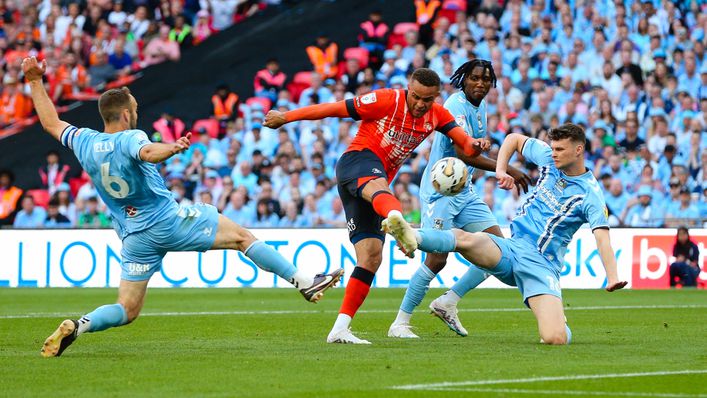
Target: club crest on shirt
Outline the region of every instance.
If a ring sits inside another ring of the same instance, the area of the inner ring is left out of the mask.
[[[377,100],[376,94],[375,92],[371,92],[361,97],[361,103],[365,105],[372,104],[376,102]]]
[[[567,185],[567,183],[564,179],[560,178],[555,184],[555,188],[557,188],[561,193]]]
[[[424,127],[425,131],[429,133],[430,132],[433,130],[433,127],[431,123],[430,122],[426,122],[424,125]]]
[[[434,221],[434,229],[441,230],[443,229],[443,219],[439,218],[435,218]]]
[[[125,210],[128,217],[133,217],[137,215],[138,211],[135,207],[131,206],[126,206]]]
[[[481,115],[480,113],[477,113],[477,117],[478,127],[480,131],[483,127],[483,125]]]
[[[466,123],[466,119],[465,115],[457,115],[455,119],[456,122],[459,127],[465,128]]]

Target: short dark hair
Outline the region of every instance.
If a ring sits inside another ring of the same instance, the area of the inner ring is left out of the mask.
[[[553,141],[563,140],[568,138],[572,141],[578,144],[586,145],[586,136],[583,128],[575,124],[571,123],[565,123],[555,128],[550,129],[548,133],[548,137]]]
[[[106,123],[116,122],[120,120],[120,116],[123,110],[130,109],[130,90],[126,87],[122,87],[120,88],[110,89],[101,95],[98,102],[99,112],[105,124]]]
[[[410,79],[418,82],[427,87],[438,87],[441,85],[441,81],[437,73],[431,69],[425,68],[417,68],[412,75]]]

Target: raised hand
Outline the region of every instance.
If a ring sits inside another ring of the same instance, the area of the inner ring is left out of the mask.
[[[175,154],[182,153],[188,149],[189,149],[190,145],[190,141],[192,134],[193,133],[189,132],[186,135],[180,138],[174,143],[174,147],[173,152]]]
[[[504,172],[500,173],[497,170],[496,175],[496,179],[497,177],[499,187],[503,189],[508,190],[512,189],[515,185],[515,179],[511,176]]]
[[[22,64],[22,69],[25,76],[28,81],[42,80],[41,79],[45,72],[47,67],[46,60],[43,60],[40,64],[34,56],[33,56],[23,59]]]
[[[509,166],[507,172],[507,174],[511,176],[515,181],[515,185],[517,186],[519,194],[527,193],[530,185],[531,185],[531,180],[529,176],[525,173],[513,167]]]

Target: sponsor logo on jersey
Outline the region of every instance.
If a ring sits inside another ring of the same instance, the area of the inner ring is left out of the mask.
[[[424,127],[425,131],[429,133],[430,132],[433,130],[433,127],[431,123],[427,122],[424,125]]]
[[[555,187],[561,192],[567,187],[567,181],[561,178],[555,183]]]
[[[361,97],[361,103],[365,105],[374,104],[377,100],[376,94],[375,92],[371,92]]]
[[[465,128],[466,124],[466,119],[465,115],[457,115],[455,119],[456,123],[460,126],[459,127]]]
[[[125,210],[128,217],[135,217],[138,213],[138,209],[132,206],[126,206]]]

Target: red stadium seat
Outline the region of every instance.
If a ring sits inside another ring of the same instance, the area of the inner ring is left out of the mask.
[[[445,18],[451,23],[449,24],[454,24],[456,21],[456,15],[458,11],[459,10],[449,9],[441,9],[438,14],[437,18],[437,22],[440,18]]]
[[[393,33],[403,35],[410,30],[419,31],[419,27],[416,23],[412,22],[400,22],[394,26]]]
[[[48,191],[43,189],[36,189],[32,190],[28,190],[26,194],[31,195],[34,200],[36,206],[42,207],[46,209],[49,201],[50,200],[50,196]]]
[[[309,87],[309,84],[306,85],[301,83],[293,82],[288,84],[287,85],[287,89],[290,93],[292,101],[296,103],[298,102],[301,94],[305,89]]]
[[[344,57],[346,60],[351,59],[357,59],[359,62],[359,64],[362,69],[367,67],[369,59],[369,52],[367,49],[360,47],[353,47],[351,48],[347,48],[344,52]]]
[[[294,83],[306,85],[306,87],[310,87],[311,85],[311,78],[312,72],[310,71],[300,71],[302,72],[298,72],[294,75],[293,82]]]
[[[79,189],[88,181],[81,178],[71,178],[69,181],[70,190],[72,197],[74,197],[75,198],[79,190]]]
[[[271,100],[269,98],[259,97],[251,97],[246,100],[245,103],[250,107],[257,103],[261,105],[263,109],[263,113],[267,113],[271,108],[272,104]]]
[[[387,46],[388,49],[392,48],[397,44],[398,44],[404,47],[406,46],[406,41],[403,34],[398,34],[392,33],[394,34],[389,35]]]
[[[191,130],[193,134],[199,134],[202,132],[199,130],[204,130],[210,137],[214,138],[218,138],[219,128],[219,122],[215,119],[210,118],[206,119],[201,119],[196,121],[193,125]]]
[[[464,0],[444,0],[442,7],[442,10],[464,11],[468,10],[467,9],[467,2]]]

